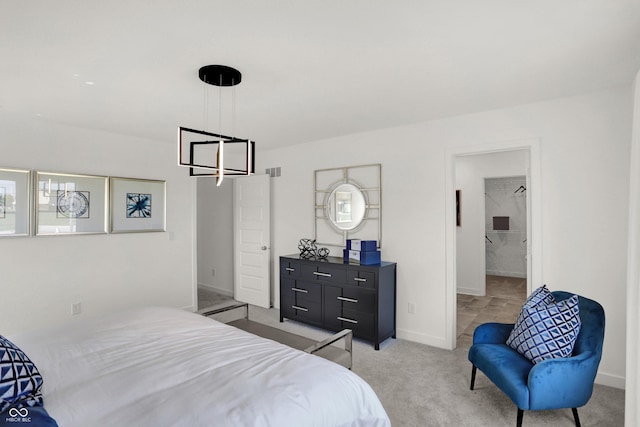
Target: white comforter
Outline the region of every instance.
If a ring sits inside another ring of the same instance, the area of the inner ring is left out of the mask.
[[[13,342],[24,350],[40,370],[44,380],[44,404],[50,415],[58,421],[60,427],[139,426],[272,426],[277,427],[296,426],[390,426],[390,422],[381,404],[369,385],[352,372],[336,364],[198,315],[175,309],[155,307],[73,322],[65,327],[38,331],[10,337]]]

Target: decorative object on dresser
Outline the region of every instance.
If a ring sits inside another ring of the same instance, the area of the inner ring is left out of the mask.
[[[327,258],[330,252],[328,248],[317,248],[315,240],[303,238],[299,240],[298,247],[300,253],[300,257],[306,259],[311,259],[313,258],[318,259],[322,259]]]
[[[328,257],[323,260],[304,259],[296,255],[280,256],[280,322],[286,318],[335,331],[347,328],[353,330],[353,336],[372,342],[377,351],[382,342],[390,337],[395,338],[396,330],[395,318],[396,310],[396,263],[383,261],[376,265],[362,265],[358,263],[346,262],[340,257]]]
[[[352,260],[354,260],[360,263],[360,265],[373,265],[381,263],[381,254],[379,250],[377,250],[377,241],[373,240],[348,239],[346,247],[343,251],[343,258],[345,262]]]
[[[298,249],[300,252],[300,257],[306,259],[312,258],[316,257],[316,249],[315,240],[302,238],[298,244]]]

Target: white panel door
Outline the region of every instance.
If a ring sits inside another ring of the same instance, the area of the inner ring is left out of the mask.
[[[246,177],[236,178],[234,184],[234,298],[239,301],[266,308],[270,307],[270,208],[270,184],[268,175],[254,175]]]

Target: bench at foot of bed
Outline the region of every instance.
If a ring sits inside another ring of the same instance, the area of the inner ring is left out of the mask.
[[[246,317],[228,322],[227,324],[254,334],[283,344],[296,349],[324,358],[341,365],[349,369],[352,367],[352,331],[349,329],[345,329],[319,342],[303,336],[298,335],[276,328],[253,321],[248,318],[248,303],[239,303],[233,305],[211,310],[205,310],[199,313],[205,316],[210,316],[231,310],[241,308],[245,308]],[[344,339],[344,348],[333,345],[332,344]]]

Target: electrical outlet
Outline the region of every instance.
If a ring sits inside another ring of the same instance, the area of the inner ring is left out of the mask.
[[[408,313],[411,314],[415,314],[416,310],[416,308],[415,303],[409,302],[408,305]]]
[[[81,303],[79,302],[77,303],[73,303],[72,306],[72,315],[77,315],[81,314]]]
[[[216,275],[216,269],[212,269],[211,272],[212,270],[212,276],[215,277]]]

